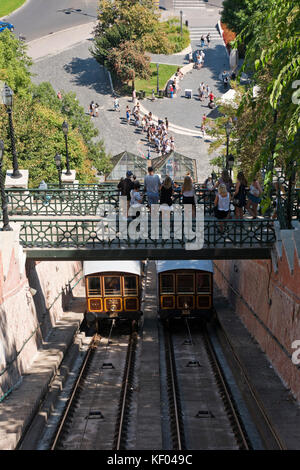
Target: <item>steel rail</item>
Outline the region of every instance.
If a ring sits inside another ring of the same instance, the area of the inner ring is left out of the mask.
[[[166,331],[166,326],[165,328],[165,335],[166,351],[167,367],[169,371],[170,385],[171,391],[170,395],[172,405],[174,409],[171,417],[171,421],[175,424],[176,438],[176,443],[177,445],[176,450],[182,450],[185,448],[182,436],[183,431],[179,416],[180,414],[179,398],[176,389],[176,376],[174,360],[173,347],[172,349],[170,330]]]
[[[80,372],[73,388],[72,393],[70,397],[59,426],[52,444],[50,450],[55,450],[57,444],[62,432],[65,423],[67,418],[75,396],[82,378],[83,374],[85,371],[91,355],[94,350],[97,349],[100,338],[97,332],[93,337],[83,363],[80,369]]]
[[[131,376],[133,372],[134,364],[135,353],[135,349],[137,338],[137,333],[135,330],[136,321],[132,321],[132,330],[129,341],[126,360],[122,390],[120,400],[121,404],[120,409],[120,415],[116,425],[117,430],[115,439],[114,444],[114,450],[121,450],[122,443],[124,439],[124,424],[127,416],[128,410],[128,403],[130,392],[130,388],[132,383]]]
[[[236,411],[234,404],[230,395],[229,388],[225,380],[215,352],[212,346],[208,333],[205,328],[203,333],[203,337],[205,341],[205,345],[207,349],[208,354],[212,361],[214,370],[215,370],[217,377],[220,382],[222,389],[224,393],[226,402],[230,408],[230,413],[234,420],[235,426],[238,431],[242,444],[243,450],[250,450],[250,447],[244,431],[241,424],[240,419]]]
[[[232,344],[228,336],[219,321],[218,325],[221,329],[223,335],[227,342],[231,352],[240,369],[240,371],[251,393],[251,395],[263,417],[268,428],[278,446],[279,450],[287,450],[287,448],[278,435],[267,414],[264,407],[256,393],[247,375],[244,367],[236,353]]]

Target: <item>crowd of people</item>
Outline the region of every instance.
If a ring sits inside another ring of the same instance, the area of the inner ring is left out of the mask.
[[[258,179],[254,177],[248,189],[248,183],[243,172],[241,170],[237,175],[237,180],[235,186],[227,170],[223,169],[221,176],[215,183],[212,177],[207,178],[205,185],[206,189],[213,191],[217,190],[214,202],[214,212],[217,219],[220,220],[219,230],[222,232],[224,228],[222,220],[229,219],[231,218],[231,203],[234,207],[234,218],[239,220],[243,219],[245,210],[255,219],[257,218],[257,213],[258,205],[261,200],[261,195],[263,191]]]
[[[146,133],[149,146],[148,154],[148,158],[150,158],[150,146],[154,147],[159,156],[164,155],[170,153],[170,151],[175,150],[175,144],[174,137],[168,133],[169,123],[167,116],[164,120],[159,120],[156,125],[153,120],[152,111],[142,117],[140,111],[140,105],[138,101],[133,107],[131,111],[128,104],[126,107],[126,120],[128,124],[133,121],[134,125],[138,128],[140,128],[142,132]]]
[[[231,218],[231,205],[234,205],[234,218],[239,220],[243,219],[245,210],[255,219],[257,216],[258,205],[261,200],[262,188],[257,178],[254,178],[249,187],[246,179],[242,170],[238,173],[235,185],[225,168],[217,182],[211,177],[207,178],[204,184],[205,189],[210,191],[214,198],[214,215],[219,221],[219,229],[222,233],[224,229],[224,221]],[[182,195],[182,204],[191,204],[193,216],[195,216],[196,198],[195,188],[190,174],[186,174],[181,188],[177,183],[173,182],[168,174],[162,182],[159,175],[155,174],[153,168],[149,166],[148,173],[144,179],[144,193],[147,197],[148,205],[156,204],[160,203],[161,207],[168,209],[173,208],[174,196]],[[121,180],[118,185],[120,195],[127,197],[128,207],[133,206],[141,205],[143,201],[143,195],[140,190],[141,186],[131,171],[127,171],[126,178]]]

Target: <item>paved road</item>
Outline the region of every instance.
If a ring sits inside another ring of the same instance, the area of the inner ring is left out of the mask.
[[[98,0],[72,0],[72,2],[69,0],[27,0],[27,3],[17,11],[6,17],[9,21],[13,23],[15,27],[15,33],[17,36],[20,34],[26,37],[26,41],[30,41],[47,35],[52,33],[85,23],[91,22],[95,20],[97,15],[96,13]]]

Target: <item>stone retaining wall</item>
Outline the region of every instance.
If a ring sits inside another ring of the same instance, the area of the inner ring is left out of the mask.
[[[72,293],[71,287],[79,280],[82,274],[80,262],[29,262],[25,263],[25,258],[16,239],[18,233],[14,232],[0,232],[0,381],[0,402],[12,387],[16,385],[33,361],[38,350],[42,345],[51,329],[62,316]],[[83,295],[83,284],[79,282],[74,291],[73,295]]]
[[[300,267],[298,253],[295,244],[293,270],[291,270],[285,249],[282,250],[282,256],[277,260],[276,273],[272,261],[230,260],[215,262],[215,282],[234,307],[237,313],[249,331],[257,341],[286,385],[290,388],[295,397],[300,401],[300,365],[294,364],[291,356],[297,352],[292,346],[293,341],[300,340]],[[298,356],[300,363],[300,352]]]

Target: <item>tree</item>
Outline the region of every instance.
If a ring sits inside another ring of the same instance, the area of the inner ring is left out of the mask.
[[[231,150],[235,153],[237,162],[248,171],[248,175],[252,177],[260,168],[267,171],[264,183],[266,189],[264,203],[265,208],[270,205],[270,190],[274,172],[276,167],[282,167],[289,181],[296,165],[300,166],[299,148],[300,144],[300,100],[295,91],[295,86],[300,77],[300,58],[299,53],[300,39],[298,34],[300,25],[300,7],[291,0],[267,0],[268,7],[263,15],[258,12],[254,13],[246,28],[238,35],[237,42],[244,41],[246,37],[251,37],[247,47],[243,70],[251,76],[251,82],[248,87],[240,88],[240,96],[238,108],[235,112],[236,119],[231,140]],[[232,111],[221,108],[226,117]],[[216,128],[216,134],[221,133]]]
[[[26,55],[26,45],[15,37],[12,33],[5,29],[0,35],[0,80],[6,82],[12,89],[16,93],[20,95],[26,95],[30,94],[31,79],[30,74],[30,67],[32,63],[31,59]]]
[[[108,58],[112,50],[129,41],[135,42],[140,52],[144,51],[166,53],[172,49],[166,34],[159,21],[159,16],[154,10],[154,3],[150,0],[141,1],[135,0],[115,0],[113,3],[108,0],[99,0],[99,7],[98,22],[94,32],[95,34],[94,45],[91,51],[92,54],[101,65],[105,65],[111,68],[111,62]]]
[[[114,48],[109,52],[108,60],[111,67],[118,77],[125,83],[132,81],[132,89],[135,89],[135,77],[146,79],[150,77],[150,58],[141,51],[140,47],[136,45],[133,41],[127,41],[121,44],[120,44],[118,48]]]

